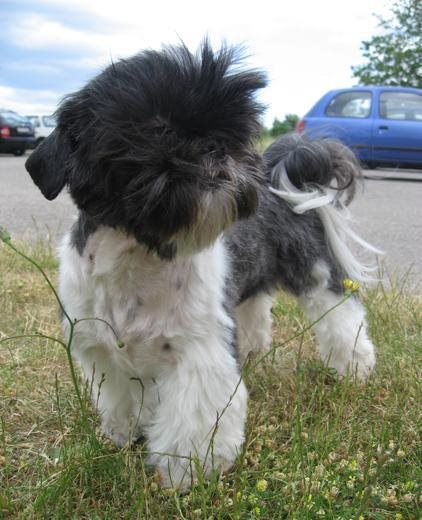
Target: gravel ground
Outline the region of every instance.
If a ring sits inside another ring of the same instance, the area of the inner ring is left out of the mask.
[[[366,240],[385,252],[384,262],[387,272],[402,275],[410,270],[409,285],[414,290],[421,293],[422,283],[422,172],[407,172],[387,170],[366,171],[365,175],[372,178],[366,180],[364,191],[352,202],[352,211],[356,221],[357,229]],[[16,236],[30,239],[36,236],[51,237],[54,241],[68,229],[76,214],[75,208],[67,193],[62,193],[52,202],[47,201],[33,184],[24,167],[25,157],[17,157],[0,154],[0,224]]]

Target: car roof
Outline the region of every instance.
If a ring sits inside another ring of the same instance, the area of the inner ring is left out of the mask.
[[[378,96],[380,92],[390,91],[393,92],[399,92],[412,93],[422,95],[422,89],[411,87],[392,86],[372,85],[354,85],[354,86],[329,90],[322,95],[315,104],[311,107],[309,111],[305,113],[304,117],[312,117],[317,114],[323,104],[329,102],[332,98],[338,94],[347,93],[353,91],[353,90],[373,93]]]
[[[371,92],[379,91],[383,91],[387,90],[396,91],[398,90],[413,93],[411,92],[422,94],[422,90],[414,87],[393,86],[371,85],[353,85],[355,86],[329,90],[329,93],[334,93],[348,91],[352,90],[356,90],[373,91]]]

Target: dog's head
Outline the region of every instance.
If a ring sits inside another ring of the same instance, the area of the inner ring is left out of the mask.
[[[254,96],[256,90],[266,85],[265,75],[260,72],[240,70],[237,49],[225,48],[214,54],[208,42],[204,42],[196,55],[190,53],[185,46],[169,47],[161,51],[146,51],[111,65],[79,91],[64,99],[57,113],[58,127],[29,157],[26,167],[34,181],[47,199],[54,199],[67,184],[75,204],[95,222],[123,229],[163,257],[172,257],[177,251],[202,249],[208,245],[237,219],[247,217],[255,211],[257,203],[257,183],[261,182],[262,168],[260,157],[254,151],[253,143],[260,130],[259,118],[263,109]]]

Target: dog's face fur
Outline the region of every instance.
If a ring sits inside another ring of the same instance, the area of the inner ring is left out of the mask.
[[[254,98],[255,91],[265,86],[265,75],[255,71],[237,72],[235,67],[238,62],[235,50],[224,48],[215,55],[206,41],[195,56],[183,46],[165,48],[162,52],[146,51],[110,66],[79,91],[65,99],[57,113],[58,127],[27,160],[27,169],[46,198],[54,199],[66,184],[74,201],[94,225],[103,224],[124,230],[164,258],[171,258],[178,252],[190,252],[207,246],[237,219],[252,215],[257,205],[257,184],[263,181],[261,159],[254,151],[253,142],[260,130],[259,117],[263,108]]]

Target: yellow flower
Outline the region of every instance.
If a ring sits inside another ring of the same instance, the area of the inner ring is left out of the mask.
[[[259,507],[255,507],[253,510],[254,515],[256,516],[260,516],[261,511]]]
[[[258,498],[252,492],[248,497],[248,502],[252,505],[256,505],[258,502]]]
[[[267,480],[263,479],[257,481],[256,485],[256,489],[260,492],[263,492],[267,490],[268,484]]]
[[[359,282],[349,279],[344,279],[343,282],[343,287],[346,293],[350,293],[351,294],[356,292],[359,290],[360,286]]]
[[[402,458],[406,456],[404,455],[406,455],[404,451],[399,449],[397,452],[397,457]]]
[[[357,460],[354,460],[350,461],[349,465],[349,469],[354,471],[358,469],[358,465]]]

